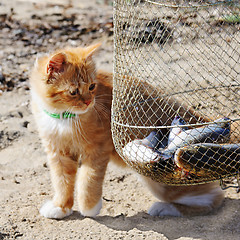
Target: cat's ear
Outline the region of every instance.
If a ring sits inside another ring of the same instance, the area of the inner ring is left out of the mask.
[[[98,50],[99,52],[99,48],[101,45],[101,43],[97,43],[99,44],[92,45],[87,47],[86,50],[86,60],[90,59]]]
[[[61,73],[64,69],[64,64],[65,64],[67,59],[65,54],[63,53],[58,53],[51,57],[51,58],[48,63],[47,68],[47,72],[50,76],[51,75],[54,73]]]

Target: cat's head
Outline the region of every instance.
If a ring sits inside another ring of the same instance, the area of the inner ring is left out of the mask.
[[[56,112],[62,112],[66,111],[81,114],[87,112],[87,110],[93,106],[95,102],[95,96],[98,84],[95,77],[96,71],[95,64],[92,57],[101,44],[97,44],[83,48],[67,48],[56,52],[47,56],[42,57],[37,60],[30,79],[31,86],[34,91],[41,99],[44,103],[44,105]]]

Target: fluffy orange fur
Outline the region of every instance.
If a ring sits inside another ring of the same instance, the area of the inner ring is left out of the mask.
[[[71,209],[73,205],[75,181],[77,190],[77,197],[80,213],[85,216],[94,216],[98,214],[101,208],[102,187],[105,173],[110,158],[124,167],[123,161],[116,152],[113,144],[110,125],[111,115],[112,87],[112,74],[96,70],[95,64],[92,58],[99,46],[99,44],[83,48],[66,48],[40,58],[36,62],[30,78],[32,98],[32,108],[43,144],[46,150],[51,173],[51,178],[55,193],[52,201],[44,205],[40,211],[43,216],[51,218],[62,218],[71,214]],[[212,190],[219,188],[214,184],[207,184],[199,186],[183,187],[174,187],[154,182],[147,178],[143,178],[150,190],[160,199],[174,205],[181,215],[191,212],[191,214],[202,212],[202,208],[211,210],[219,206],[222,200],[222,193]],[[162,108],[156,107],[156,113],[153,118],[161,117],[158,124],[170,125],[171,117],[175,115],[175,110],[179,108],[180,104],[174,102],[174,107],[168,109],[168,114],[162,113]],[[204,205],[191,203],[178,200],[185,196],[203,196],[209,193],[211,197],[210,204]],[[189,108],[181,107],[179,113],[192,122],[199,120],[208,121]],[[136,83],[135,87],[145,95],[155,90],[149,85]],[[74,117],[62,119],[54,118],[46,113],[61,114],[65,112],[74,113]],[[149,214],[160,215],[159,207],[155,207]],[[175,100],[163,99],[162,104],[170,104]],[[161,215],[180,215],[175,213]]]

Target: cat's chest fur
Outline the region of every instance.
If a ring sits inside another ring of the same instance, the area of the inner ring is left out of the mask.
[[[73,131],[73,125],[75,124],[72,122],[76,120],[70,119],[62,119],[54,118],[46,114],[43,110],[39,110],[38,115],[39,116],[38,123],[40,130],[40,131],[44,132],[45,135],[56,135],[60,136],[65,135],[72,135]]]
[[[71,148],[71,151],[76,152],[82,153],[91,151],[98,148],[97,146],[101,146],[106,145],[112,146],[111,140],[110,121],[110,117],[102,116],[93,109],[90,109],[87,113],[70,118],[60,119],[49,116],[44,110],[44,106],[41,101],[37,98],[32,98],[38,101],[33,101],[33,109],[36,120],[40,134],[44,144],[48,149],[54,146],[59,146],[51,151],[57,151],[58,149]]]
[[[38,119],[37,123],[38,125],[39,131],[46,137],[54,137],[59,139],[69,137],[71,138],[73,142],[77,141],[79,142],[83,141],[86,136],[83,135],[88,135],[88,132],[95,124],[92,122],[90,117],[84,117],[84,120],[81,120],[81,116],[78,116],[70,118],[56,118],[52,117],[45,113],[45,111],[38,109],[36,114]],[[89,129],[86,129],[86,122],[88,122],[88,125]]]

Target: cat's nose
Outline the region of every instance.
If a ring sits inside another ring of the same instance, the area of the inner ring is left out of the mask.
[[[84,103],[88,106],[91,102],[91,100],[85,100]]]

